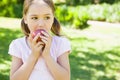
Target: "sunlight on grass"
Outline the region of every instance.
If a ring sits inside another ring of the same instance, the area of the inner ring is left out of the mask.
[[[4,75],[9,75],[8,71],[10,68],[11,61],[10,63],[10,61],[6,61],[2,64],[0,64],[0,73],[2,73]]]
[[[119,78],[118,74],[120,74],[119,70],[120,71],[120,52],[119,47],[120,49],[120,27],[102,27],[92,26],[87,29],[83,30],[74,30],[76,29],[63,28],[63,30],[65,33],[65,35],[67,35],[71,41],[73,52],[71,54],[71,66],[73,66],[77,65],[77,67],[75,68],[70,69],[73,70],[72,75],[72,80],[78,80],[76,79],[85,80],[119,80]],[[72,60],[75,59],[76,59],[76,62]],[[75,71],[77,75],[75,75],[74,71]],[[75,77],[77,78],[74,78]]]
[[[94,61],[96,60],[89,60],[88,63],[95,65],[100,65],[102,63],[98,60]]]
[[[109,54],[105,55],[110,59],[112,60],[116,60],[120,59],[120,57],[119,57],[115,55]]]
[[[0,63],[0,79],[5,80],[9,80],[9,76],[10,68],[11,61],[8,61],[6,60],[2,63]]]
[[[10,18],[4,17],[0,17],[0,27],[9,28],[13,29],[11,28],[17,29],[15,28],[20,28],[21,20],[22,19],[14,18]]]

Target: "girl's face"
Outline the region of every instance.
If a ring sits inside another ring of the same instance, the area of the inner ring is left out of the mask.
[[[38,29],[45,29],[48,33],[50,31],[54,20],[54,16],[52,10],[46,3],[41,0],[35,0],[37,1],[33,3],[29,8],[27,13],[24,18],[26,24],[27,24],[30,31],[31,32],[32,32]]]

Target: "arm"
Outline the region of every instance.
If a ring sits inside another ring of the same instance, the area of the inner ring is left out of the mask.
[[[31,54],[29,57],[29,61],[28,59],[24,65],[21,59],[14,56],[12,56],[12,62],[10,74],[10,80],[28,80],[29,77],[31,72],[32,72],[34,66],[37,60],[38,59],[34,58]]]
[[[55,80],[70,80],[70,70],[69,59],[69,55],[68,57],[69,53],[70,52],[66,52],[58,58],[58,62],[57,63],[53,60],[51,56],[48,56],[44,57],[47,65]]]

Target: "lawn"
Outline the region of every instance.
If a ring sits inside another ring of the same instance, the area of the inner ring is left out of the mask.
[[[90,27],[84,30],[77,30],[63,27],[64,34],[68,37],[71,42],[72,50],[70,56],[71,74],[71,80],[119,80],[120,78],[120,38],[120,28],[118,27],[99,26],[90,26]],[[8,54],[8,48],[11,41],[16,38],[23,36],[19,27],[20,21],[19,19],[1,18],[0,19],[0,80],[9,80],[9,74],[10,68],[11,58]],[[18,26],[17,24],[18,22]]]

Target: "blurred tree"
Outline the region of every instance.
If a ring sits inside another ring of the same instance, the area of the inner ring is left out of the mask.
[[[99,4],[100,2],[100,0],[94,0],[95,5],[96,4]]]
[[[15,17],[22,17],[22,9],[24,0],[0,0],[0,16]],[[57,2],[58,5],[67,5],[71,6],[84,5],[92,4],[95,3],[93,4],[107,3],[113,4],[114,3],[120,2],[120,0],[54,0],[52,1]]]
[[[52,0],[56,3],[67,2],[65,0]]]
[[[83,5],[92,4],[93,0],[66,0],[66,3],[69,5],[77,6],[78,5]]]
[[[117,0],[100,0],[100,3],[107,3],[112,4]]]
[[[68,4],[67,5],[77,6],[75,5],[84,5],[93,4],[94,2],[94,4],[107,3],[111,4],[115,3],[120,2],[120,0],[66,0],[64,1]]]
[[[13,17],[21,17],[22,15],[22,9],[23,1],[25,0],[0,0],[0,16]]]
[[[19,4],[23,4],[24,2],[24,0],[17,0],[18,5]]]

